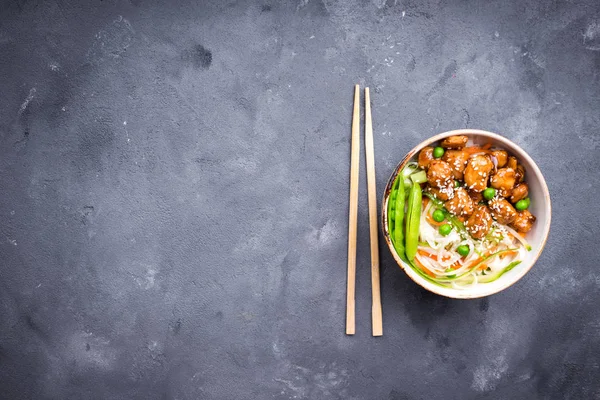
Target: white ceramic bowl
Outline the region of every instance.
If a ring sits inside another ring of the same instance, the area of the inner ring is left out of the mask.
[[[388,182],[385,190],[382,205],[382,221],[383,233],[388,246],[395,260],[410,278],[424,288],[434,293],[451,298],[470,299],[488,296],[499,292],[514,284],[526,274],[535,263],[544,248],[549,232],[551,220],[551,203],[548,189],[544,177],[535,163],[527,153],[517,145],[503,136],[487,131],[471,129],[460,129],[439,134],[424,141],[410,151],[395,169]],[[440,287],[423,278],[408,265],[401,260],[391,242],[388,226],[387,206],[392,185],[396,176],[408,162],[416,160],[421,149],[445,138],[453,135],[465,135],[469,137],[469,145],[482,145],[490,142],[494,146],[506,150],[510,155],[514,155],[525,168],[525,181],[528,185],[531,202],[529,210],[537,219],[531,231],[527,233],[526,239],[530,244],[532,249],[527,255],[523,262],[494,282],[477,285],[471,288],[459,289]]]

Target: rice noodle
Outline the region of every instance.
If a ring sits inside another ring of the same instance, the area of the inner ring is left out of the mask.
[[[475,240],[469,236],[463,238],[455,227],[446,237],[439,232],[439,226],[430,224],[427,217],[436,207],[432,200],[423,208],[420,219],[420,241],[427,244],[418,246],[419,251],[415,258],[421,265],[443,282],[456,289],[464,289],[479,284],[485,273],[497,274],[513,262],[523,260],[527,254],[528,243],[510,227],[493,222],[493,229],[487,237],[481,240]],[[463,258],[456,250],[462,245],[469,246],[469,254]],[[516,249],[516,254],[506,252],[483,259],[487,255],[510,249]],[[479,267],[473,270],[478,264],[485,265],[483,271]]]
[[[530,248],[530,246],[526,240],[516,231],[508,226],[504,225],[499,225],[505,229],[515,237],[521,244],[527,248]]]

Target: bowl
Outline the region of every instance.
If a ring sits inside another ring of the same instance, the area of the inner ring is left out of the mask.
[[[460,129],[442,133],[425,140],[411,150],[398,165],[392,174],[385,189],[382,205],[382,225],[384,238],[396,262],[413,281],[427,290],[442,296],[460,299],[469,299],[485,297],[499,292],[509,287],[521,279],[532,267],[540,256],[547,240],[550,228],[551,218],[551,202],[547,185],[541,171],[529,155],[519,146],[503,136],[487,131],[471,129]],[[422,277],[400,258],[391,241],[388,223],[387,207],[392,185],[397,175],[408,162],[416,160],[421,149],[445,138],[453,135],[464,135],[469,137],[469,145],[482,145],[490,142],[494,146],[505,150],[516,157],[526,170],[525,181],[529,187],[529,196],[531,200],[530,210],[537,218],[533,227],[526,235],[526,239],[532,247],[523,261],[517,266],[493,282],[476,285],[462,289],[448,288],[436,285]]]

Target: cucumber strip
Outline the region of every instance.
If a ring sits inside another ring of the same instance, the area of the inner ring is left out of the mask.
[[[426,172],[423,170],[419,170],[421,171],[416,172],[409,176],[412,181],[413,182],[418,184],[426,182],[427,180]]]
[[[513,261],[506,267],[497,273],[492,275],[487,275],[483,278],[479,278],[477,282],[484,283],[489,283],[494,281],[498,279],[506,273],[508,272],[521,263],[521,261]]]
[[[418,170],[418,167],[416,163],[409,163],[408,166],[407,164],[403,170],[402,169],[401,176],[404,178],[408,178],[410,175]]]
[[[468,275],[477,269],[481,264],[494,257],[500,255],[504,253],[519,250],[515,248],[507,249],[498,251],[484,258],[478,262],[472,267],[467,271],[453,278],[447,278],[449,277],[441,278],[431,278],[441,282],[449,282],[457,280]]]
[[[449,285],[443,282],[439,282],[434,279],[421,270],[418,266],[415,265],[413,261],[408,260],[407,262],[414,271],[422,277],[428,281],[436,285],[442,287],[447,288],[450,286]]]

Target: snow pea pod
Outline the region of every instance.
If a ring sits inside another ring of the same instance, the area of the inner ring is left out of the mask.
[[[394,208],[394,220],[393,243],[398,254],[402,260],[406,261],[404,241],[404,229],[403,225],[404,219],[405,197],[405,188],[400,175],[397,179],[398,185]]]
[[[406,228],[406,240],[405,244],[406,250],[406,256],[408,260],[413,260],[417,252],[419,233],[419,228],[421,211],[422,195],[422,191],[420,185],[414,182],[410,190],[408,205]]]

